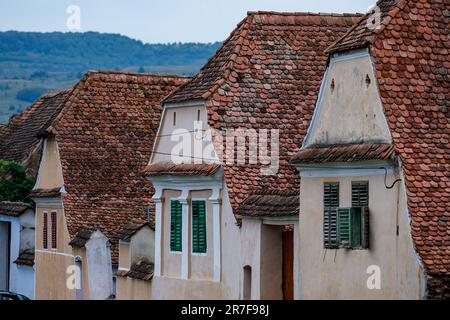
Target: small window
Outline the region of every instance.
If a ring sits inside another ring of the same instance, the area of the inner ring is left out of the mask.
[[[331,94],[332,93],[333,93],[335,89],[335,81],[333,77],[331,84],[330,85]]]
[[[171,251],[182,252],[182,207],[181,203],[177,200],[171,200],[171,224],[170,243],[170,247]]]
[[[251,298],[252,277],[252,270],[250,266],[245,266],[243,269],[243,279],[244,277],[243,285],[243,300],[250,300]]]
[[[177,121],[176,116],[177,118],[176,112],[173,112],[173,126],[176,126],[176,119]]]
[[[366,87],[368,88],[370,86],[371,82],[371,77],[370,79],[369,75],[366,75],[365,84],[366,82]]]
[[[201,112],[199,109],[197,112],[197,121],[200,121],[201,117]]]
[[[55,249],[57,248],[57,216],[56,212],[52,212],[51,215],[51,236],[52,248]]]
[[[47,212],[43,212],[43,234],[42,232],[43,240],[43,248],[46,249],[48,248],[48,214]]]
[[[194,253],[207,253],[206,218],[206,205],[205,201],[201,200],[202,201],[192,201],[192,249]]]
[[[323,227],[324,237],[324,247],[330,249],[338,247],[337,228],[337,212],[339,205],[339,182],[328,182],[324,184],[324,223]]]

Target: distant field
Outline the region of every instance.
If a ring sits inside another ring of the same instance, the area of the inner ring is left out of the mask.
[[[43,33],[13,32],[0,32],[0,123],[7,123],[11,115],[22,111],[30,105],[42,92],[51,91],[71,86],[77,82],[87,70],[120,70],[130,72],[144,72],[149,73],[191,75],[196,73],[216,51],[221,43],[203,44],[199,43],[147,44],[117,34],[103,34],[91,32],[83,33]]]

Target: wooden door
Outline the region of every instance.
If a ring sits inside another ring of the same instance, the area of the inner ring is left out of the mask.
[[[283,281],[282,285],[283,289],[283,300],[294,300],[294,292],[293,269],[294,260],[293,237],[293,231],[283,231]]]

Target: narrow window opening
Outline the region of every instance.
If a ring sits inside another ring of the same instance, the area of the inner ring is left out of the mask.
[[[252,275],[252,270],[250,266],[245,266],[243,269],[244,274],[244,278],[243,285],[244,285],[243,292],[243,300],[251,300],[251,293],[252,279],[251,281]]]
[[[371,79],[370,79],[369,75],[366,75],[365,84],[366,82],[366,87],[368,88],[369,87],[371,83]]]
[[[330,87],[331,91],[332,94],[334,92],[335,88],[335,81],[333,77]]]
[[[201,113],[199,109],[197,112],[197,121],[200,121],[201,117]]]
[[[176,126],[176,112],[173,112],[173,126]]]
[[[47,249],[48,247],[48,214],[47,212],[43,212],[43,234],[42,232],[43,240],[43,249]]]

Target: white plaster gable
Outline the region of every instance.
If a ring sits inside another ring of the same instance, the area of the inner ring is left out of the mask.
[[[309,129],[302,146],[340,144],[365,143],[375,142],[380,143],[391,143],[391,136],[384,113],[380,95],[372,62],[369,53],[366,50],[332,57],[323,81],[314,115]]]

